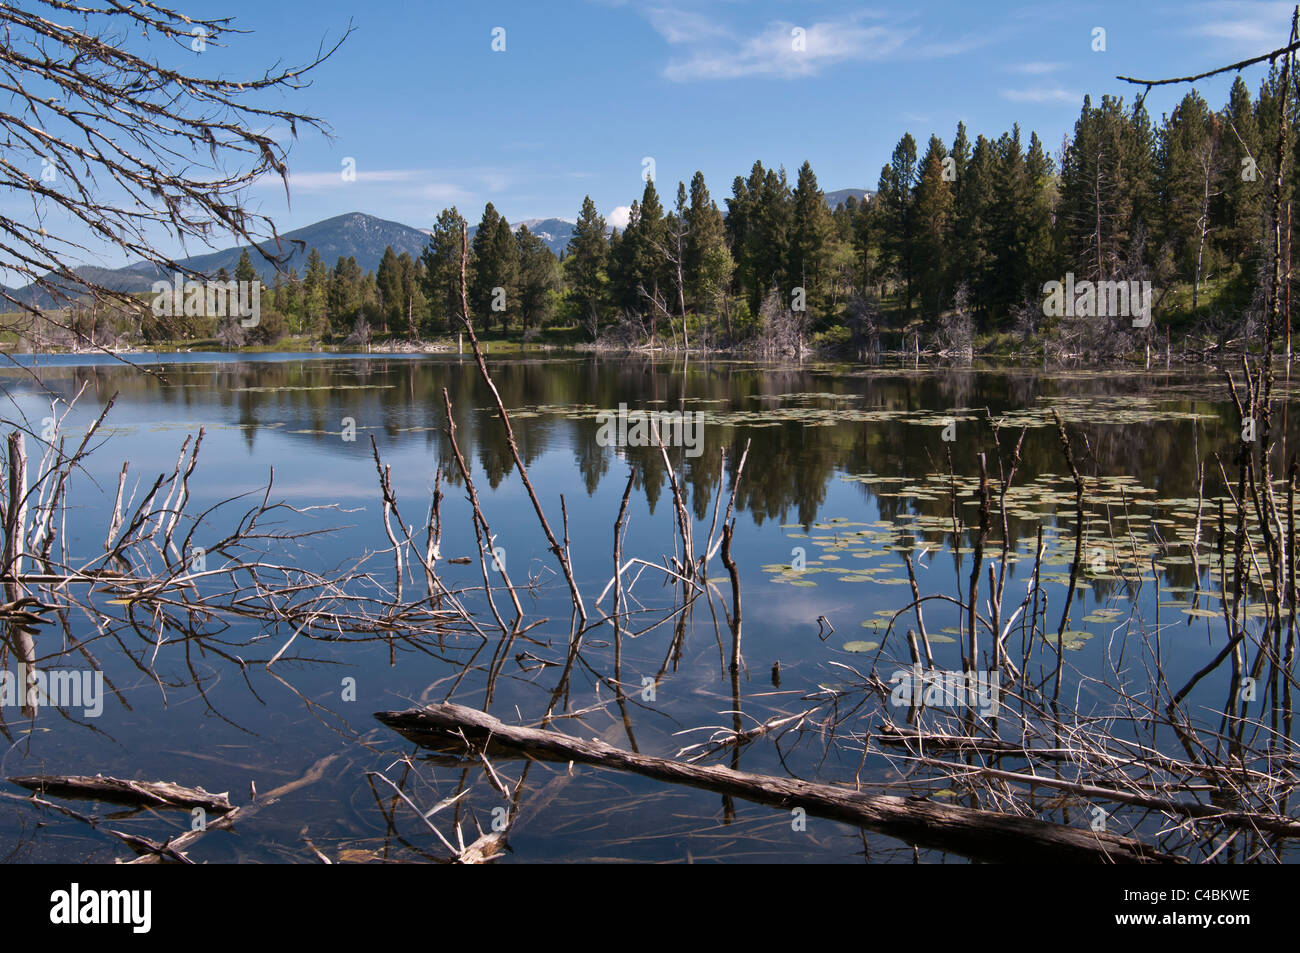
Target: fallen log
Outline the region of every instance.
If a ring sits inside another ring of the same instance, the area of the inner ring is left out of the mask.
[[[191,788],[164,781],[144,781],[121,779],[101,775],[91,776],[38,775],[8,778],[10,782],[35,792],[64,798],[87,799],[137,806],[191,809],[198,806],[211,813],[225,813],[234,810],[227,793],[213,794],[201,788]]]
[[[482,711],[446,702],[417,710],[376,712],[379,721],[415,743],[442,746],[454,741],[486,742],[531,757],[579,762],[627,771],[658,780],[689,785],[788,810],[801,807],[808,814],[858,826],[920,846],[956,852],[972,858],[1001,862],[1171,863],[1183,860],[1132,838],[1066,826],[1042,820],[931,802],[924,799],[870,794],[828,784],[743,772],[717,765],[702,766],[630,752],[599,741],[590,741],[553,731],[509,725]]]
[[[323,778],[326,769],[342,755],[336,753],[321,758],[300,778],[286,783],[261,796],[256,795],[250,803],[236,807],[201,828],[186,831],[161,845],[161,851],[147,853],[127,862],[131,864],[159,864],[174,852],[181,854],[209,831],[232,829],[237,821],[246,820],[263,808],[272,805],[285,796],[301,788],[315,783]]]
[[[505,831],[480,834],[479,838],[461,851],[452,861],[457,864],[478,864],[491,862],[504,854],[509,848],[507,837],[537,816],[573,780],[574,774],[570,771],[557,773],[546,785],[531,794],[521,807],[508,815]],[[606,731],[605,736],[610,737],[623,727],[616,722]]]

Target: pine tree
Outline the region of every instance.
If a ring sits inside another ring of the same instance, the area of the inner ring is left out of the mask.
[[[950,166],[952,171],[950,182],[955,203],[959,204],[962,199],[962,190],[966,177],[967,168],[971,158],[971,149],[964,122],[959,122],[949,154],[952,159]]]
[[[309,254],[306,273],[303,284],[304,300],[305,330],[315,339],[323,336],[329,332],[328,303],[329,273],[318,251],[313,247]]]
[[[376,280],[379,299],[380,333],[387,334],[390,320],[395,326],[400,322],[405,297],[402,290],[402,273],[398,258],[389,244],[383,254],[376,273]]]
[[[973,243],[974,222],[968,213],[966,190],[972,157],[971,148],[964,122],[959,122],[949,154],[951,171],[950,186],[953,197],[953,214],[950,222],[949,251],[949,285],[953,290],[965,286],[969,297],[973,286],[970,260]]]
[[[697,171],[691,179],[689,208],[685,212],[687,231],[685,254],[686,290],[690,306],[696,313],[708,316],[715,315],[723,306],[722,298],[731,280],[734,263],[726,245],[724,221],[718,206],[711,198],[702,173]]]
[[[1021,142],[1019,128],[1016,124],[1010,133],[1004,133],[994,146],[993,200],[988,210],[990,267],[985,284],[986,302],[989,317],[994,324],[1007,317],[1013,307],[1022,300],[1031,283],[1027,225],[1032,192]]]
[[[1104,95],[1100,106],[1094,107],[1086,96],[1073,139],[1066,150],[1061,172],[1061,207],[1063,243],[1067,264],[1085,277],[1107,279],[1121,271],[1131,256],[1130,242],[1148,230],[1155,183],[1155,136],[1144,108],[1127,114],[1121,100]]]
[[[472,272],[468,285],[470,305],[476,317],[484,328],[491,328],[494,321],[499,321],[502,330],[508,328],[512,308],[511,293],[518,265],[518,250],[515,238],[507,222],[489,201],[486,206],[472,243]]]
[[[668,313],[665,293],[669,283],[667,245],[667,226],[662,205],[652,178],[647,178],[635,225],[630,224],[624,237],[632,262],[632,276],[640,305],[638,310],[649,317],[651,345],[655,344],[659,317]]]
[[[785,292],[779,295],[785,307],[790,304],[792,288],[780,289],[787,276],[788,252],[792,214],[792,196],[784,169],[764,171],[760,163],[756,163],[746,186],[749,203],[743,248],[737,260],[745,262],[746,293],[751,314],[757,314],[763,298],[771,291]]]
[[[799,170],[795,189],[792,194],[792,206],[786,266],[786,283],[788,288],[803,287],[805,291],[805,302],[813,318],[823,313],[828,304],[830,271],[828,259],[832,234],[830,215],[822,192],[809,162],[805,161]]]
[[[878,187],[880,214],[880,241],[883,261],[895,271],[904,288],[907,313],[910,317],[915,290],[915,231],[914,210],[915,192],[918,176],[916,144],[909,132],[904,135],[892,153],[890,164],[882,169]]]
[[[979,135],[960,176],[961,186],[955,208],[954,240],[951,252],[955,270],[952,281],[954,291],[964,286],[976,313],[986,318],[990,312],[990,302],[995,276],[991,216],[991,210],[995,202],[995,189],[997,156],[995,146],[984,135]]]
[[[252,263],[248,249],[243,249],[235,271],[235,279],[237,282],[250,283],[261,280],[258,272]]]
[[[290,267],[280,295],[277,299],[276,306],[286,317],[288,321],[290,333],[297,334],[302,332],[305,326],[305,321],[303,295],[303,283],[296,268]]]
[[[750,289],[756,285],[755,266],[750,254],[751,244],[749,236],[753,226],[755,201],[764,175],[761,162],[755,161],[748,181],[742,176],[736,176],[733,181],[732,196],[725,200],[728,210],[725,220],[725,233],[735,265],[734,276],[736,295],[750,298]],[[754,312],[751,299],[751,314]]]
[[[413,259],[409,252],[405,251],[397,258],[399,318],[404,315],[407,339],[413,341],[418,339],[421,320],[426,311],[426,302],[423,290],[423,264]]]
[[[853,266],[854,276],[853,284],[856,291],[865,294],[869,285],[873,284],[877,276],[878,252],[878,242],[876,226],[878,218],[877,204],[868,196],[854,211],[851,224],[851,242],[854,258]]]
[[[1207,241],[1217,222],[1212,219],[1216,201],[1222,190],[1223,155],[1220,148],[1219,118],[1211,113],[1205,101],[1193,90],[1186,95],[1170,116],[1165,117],[1159,136],[1158,171],[1158,191],[1162,213],[1158,231],[1159,239],[1172,257],[1178,279],[1193,283],[1193,313],[1197,310],[1202,275],[1213,266],[1213,254],[1208,262],[1205,256]]]
[[[328,293],[328,308],[331,325],[336,332],[346,333],[352,328],[362,309],[363,299],[363,274],[354,256],[340,256],[330,277]]]
[[[950,186],[944,175],[947,148],[937,136],[932,136],[920,164],[921,178],[915,193],[915,251],[916,285],[922,316],[928,320],[936,319],[951,292],[947,285],[950,275],[948,263],[948,248],[954,205],[954,201]]]
[[[689,226],[688,201],[685,184],[679,181],[673,211],[665,216],[665,251],[667,280],[672,290],[672,304],[681,320],[684,349],[690,349],[686,297],[686,256],[687,234]]]
[[[1031,133],[1030,144],[1025,161],[1025,171],[1029,194],[1029,200],[1026,210],[1025,240],[1030,286],[1026,291],[1031,293],[1041,289],[1041,284],[1056,277],[1058,273],[1058,259],[1053,226],[1057,196],[1057,181],[1053,161],[1044,149],[1037,133]],[[1015,300],[1012,305],[1021,303]]]
[[[604,320],[607,306],[606,299],[608,246],[605,235],[606,224],[590,197],[586,195],[567,250],[565,272],[569,285],[569,295],[581,320],[594,341]]]
[[[1287,102],[1293,111],[1287,119],[1293,134],[1297,121],[1294,98],[1284,96],[1281,86],[1280,66],[1275,61],[1261,83],[1257,98],[1255,114],[1261,150],[1257,153],[1259,175],[1257,184],[1261,191],[1260,211],[1259,254],[1262,276],[1256,268],[1257,281],[1262,278],[1271,287],[1273,279],[1274,224],[1273,220],[1279,126],[1279,112],[1283,102]],[[1292,174],[1282,178],[1282,194],[1278,197],[1284,224],[1293,195],[1297,165],[1294,149],[1289,164]],[[1284,227],[1284,243],[1289,238]],[[1283,246],[1283,255],[1287,255],[1287,245]]]
[[[539,327],[547,320],[552,296],[559,286],[559,265],[554,255],[539,236],[535,235],[525,226],[521,226],[515,236],[518,250],[517,305],[522,324],[523,335],[527,339],[530,329]]]
[[[737,177],[733,183],[733,196],[727,200],[728,210],[726,228],[735,265],[737,292],[744,295],[751,315],[756,315],[764,296],[787,279],[789,233],[792,215],[792,197],[784,169],[777,171],[764,169],[761,162],[755,161],[748,179]],[[787,305],[790,299],[787,293],[784,298]]]
[[[423,290],[431,312],[432,331],[455,328],[462,320],[459,282],[460,278],[462,247],[462,230],[467,223],[454,206],[439,213],[421,260],[423,271]]]
[[[609,282],[607,291],[609,302],[616,310],[625,313],[641,313],[642,301],[638,289],[637,254],[636,232],[640,217],[640,202],[634,199],[629,208],[627,223],[621,232],[611,235],[608,249],[607,268]]]
[[[1238,75],[1233,84],[1223,116],[1224,134],[1224,198],[1221,220],[1223,224],[1217,237],[1222,256],[1227,261],[1241,263],[1245,287],[1253,287],[1255,270],[1261,257],[1265,186],[1261,135],[1249,89]]]
[[[1093,280],[1107,277],[1107,250],[1111,245],[1114,229],[1116,184],[1114,178],[1116,159],[1114,152],[1115,143],[1108,138],[1101,110],[1092,106],[1090,97],[1086,97],[1063,161],[1061,206],[1062,238],[1067,267]]]

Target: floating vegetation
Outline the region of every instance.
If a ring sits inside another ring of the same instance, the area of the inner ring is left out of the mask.
[[[324,391],[388,390],[392,389],[397,385],[389,384],[363,384],[351,385],[331,383],[327,385],[298,385],[256,386],[229,388],[232,393],[274,393]]]
[[[1093,638],[1093,633],[1083,630],[1067,630],[1061,633],[1060,639],[1062,646],[1065,650],[1072,651],[1076,651],[1081,650],[1085,643]],[[1049,633],[1047,637],[1049,642],[1055,642],[1055,638]]]

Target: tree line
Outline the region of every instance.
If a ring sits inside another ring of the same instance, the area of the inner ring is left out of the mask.
[[[622,229],[610,228],[589,196],[582,203],[571,240],[559,259],[528,227],[513,228],[490,202],[481,214],[465,263],[470,311],[478,329],[533,338],[547,326],[578,327],[590,340],[678,347],[760,347],[786,351],[812,344],[861,348],[884,334],[905,329],[930,345],[968,344],[972,334],[1008,331],[1031,337],[1054,330],[1042,311],[1043,284],[1071,271],[1078,280],[1150,280],[1157,289],[1156,315],[1244,323],[1271,269],[1269,188],[1274,178],[1281,93],[1276,69],[1265,76],[1255,97],[1239,76],[1217,112],[1194,89],[1156,123],[1140,101],[1128,106],[1121,97],[1086,98],[1072,133],[1052,156],[1035,132],[1025,140],[1018,125],[994,138],[974,137],[960,123],[950,143],[932,134],[922,152],[910,132],[899,139],[871,194],[829,208],[810,163],[804,161],[791,183],[785,171],[755,162],[747,176],[736,176],[721,207],[700,172],[678,185],[668,205],[650,177]],[[363,272],[352,256],[328,266],[313,248],[301,278],[295,269],[276,276],[255,342],[294,333],[332,342],[374,333],[416,339],[454,332],[459,327],[462,232],[470,225],[454,206],[439,213],[420,257],[387,249],[376,270]],[[1288,160],[1283,207],[1288,208],[1297,164]],[[253,269],[246,255],[236,272]]]

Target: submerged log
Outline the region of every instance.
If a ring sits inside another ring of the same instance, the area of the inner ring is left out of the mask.
[[[247,804],[238,806],[200,828],[188,830],[160,845],[161,850],[151,851],[128,862],[132,864],[157,864],[175,854],[180,854],[188,861],[183,852],[207,833],[214,830],[225,830],[233,828],[236,822],[246,820],[263,808],[274,804],[283,797],[299,789],[315,783],[322,779],[327,768],[342,755],[336,753],[321,758],[301,778],[286,783],[259,797],[254,791],[254,800]]]
[[[164,781],[144,781],[120,779],[101,775],[92,777],[80,776],[36,775],[8,778],[11,782],[32,791],[65,798],[90,799],[114,803],[147,807],[201,808],[214,813],[225,813],[234,810],[227,793],[213,794],[201,788],[191,788]]]
[[[808,814],[854,825],[925,847],[956,852],[977,859],[1004,862],[1038,862],[1145,863],[1178,862],[1182,859],[1128,837],[1070,827],[1042,820],[931,802],[923,799],[870,794],[828,784],[742,772],[718,765],[702,766],[630,752],[599,741],[590,741],[553,731],[509,725],[482,711],[445,702],[417,710],[377,712],[376,719],[416,743],[442,746],[453,741],[492,742],[493,746],[540,758],[574,761],[631,772],[658,780],[689,785],[788,810],[802,807]]]

